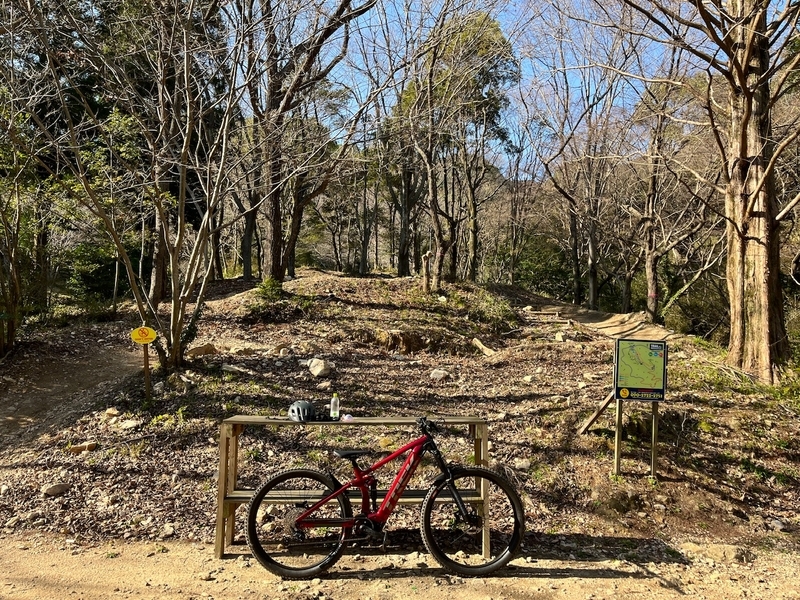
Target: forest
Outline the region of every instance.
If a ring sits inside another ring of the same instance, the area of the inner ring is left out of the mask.
[[[131,300],[141,320],[159,330],[158,359],[166,369],[179,368],[198,319],[207,282],[233,277],[279,285],[304,265],[354,274],[412,276],[429,267],[433,293],[454,281],[515,285],[557,299],[608,312],[645,311],[647,320],[727,346],[727,364],[761,383],[774,384],[792,373],[792,351],[800,336],[800,237],[794,226],[800,202],[799,3],[791,1],[572,0],[540,3],[483,0],[0,0],[0,357],[10,353],[26,324],[49,323],[80,313],[105,316]]]

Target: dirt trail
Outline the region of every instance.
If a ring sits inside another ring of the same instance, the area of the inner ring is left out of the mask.
[[[304,600],[312,598],[378,600],[417,598],[451,600],[455,594],[462,600],[534,599],[538,600],[636,598],[648,599],[697,598],[716,600],[739,598],[798,600],[798,565],[787,555],[764,553],[748,564],[724,564],[700,556],[691,564],[669,563],[637,565],[620,559],[590,562],[571,559],[521,558],[496,576],[479,579],[464,579],[447,575],[425,555],[346,556],[323,578],[302,582],[281,581],[249,558],[246,548],[221,560],[214,559],[211,545],[176,542],[140,543],[112,543],[88,547],[75,540],[56,540],[38,536],[29,540],[16,535],[4,538],[0,559],[0,598],[11,600],[97,600],[119,597],[174,599],[271,599]]]
[[[75,400],[86,391],[105,383],[131,375],[142,368],[142,353],[127,337],[129,329],[120,323],[84,326],[66,329],[56,337],[35,337],[22,343],[14,358],[6,365],[0,365],[0,448],[6,436],[11,444],[24,427],[26,436],[32,435],[47,423],[60,422],[69,415],[82,410],[81,402],[71,402],[70,398],[75,395]]]

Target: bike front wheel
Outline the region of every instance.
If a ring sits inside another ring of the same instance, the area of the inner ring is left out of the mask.
[[[307,519],[314,521],[313,526],[298,523],[297,519],[310,508],[336,490],[334,482],[324,473],[307,468],[282,472],[268,481],[256,490],[248,506],[247,521],[247,542],[254,556],[268,570],[282,577],[295,579],[314,577],[332,566],[341,555],[349,529],[345,526],[352,517],[352,508],[345,494],[330,500],[314,511]]]
[[[521,544],[524,534],[524,511],[520,497],[509,481],[497,472],[481,467],[453,467],[453,480],[442,479],[432,485],[423,501],[421,531],[424,543],[430,553],[445,569],[463,576],[479,576],[486,575],[502,567],[513,559]],[[463,509],[459,505],[456,496],[460,497]]]

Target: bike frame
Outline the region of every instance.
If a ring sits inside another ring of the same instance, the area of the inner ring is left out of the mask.
[[[296,520],[295,525],[301,528],[321,527],[335,525],[349,528],[365,517],[375,523],[383,525],[387,522],[409,482],[425,454],[434,442],[430,435],[426,434],[403,446],[381,460],[362,470],[354,463],[354,478],[343,484],[335,491],[315,504],[300,515]],[[314,519],[312,516],[314,512],[327,503],[345,493],[352,488],[358,488],[361,493],[361,515],[347,519],[338,519],[326,518]],[[396,460],[408,452],[408,454],[387,492],[386,496],[377,510],[373,511],[370,506],[370,493],[376,483],[373,473],[392,461]],[[446,467],[442,465],[443,461],[437,460],[445,473]]]

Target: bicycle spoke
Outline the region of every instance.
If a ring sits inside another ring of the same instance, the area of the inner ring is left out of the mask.
[[[466,576],[485,575],[507,564],[520,545],[524,529],[524,516],[519,498],[511,485],[500,475],[487,469],[477,467],[457,469],[454,483],[464,503],[467,514],[462,514],[445,481],[431,488],[424,502],[422,510],[423,519],[422,532],[426,546],[437,561],[449,570]]]
[[[324,474],[311,470],[298,470],[283,473],[270,480],[255,493],[248,509],[248,542],[256,558],[268,569],[284,577],[310,577],[323,571],[332,565],[340,555],[347,532],[345,525],[351,515],[349,503],[343,496],[327,502],[312,513],[313,527],[296,523],[298,518],[322,499],[333,492],[333,484]]]

